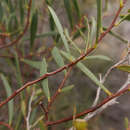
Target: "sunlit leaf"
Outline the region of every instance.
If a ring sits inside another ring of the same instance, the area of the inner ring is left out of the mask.
[[[48,8],[53,18],[56,25],[58,31],[60,35],[65,47],[68,53],[69,52],[70,52],[69,48],[68,43],[64,34],[64,32],[61,24],[56,14],[53,9],[49,6],[48,7]]]
[[[50,100],[50,91],[48,85],[48,78],[45,79],[41,82],[44,93],[48,100],[49,102]],[[41,63],[40,70],[40,76],[44,75],[43,74],[47,73],[47,64],[45,59],[44,57]]]
[[[130,73],[130,65],[120,65],[116,67],[118,69],[122,71],[124,71]]]
[[[8,81],[4,75],[2,74],[0,74],[0,76],[2,80],[6,91],[7,97],[11,96],[12,92],[11,87],[8,82]],[[13,119],[14,111],[14,101],[12,100],[9,102],[8,103],[9,117],[9,124],[11,125]]]

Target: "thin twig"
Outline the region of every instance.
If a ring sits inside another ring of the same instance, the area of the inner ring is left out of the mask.
[[[30,130],[30,125],[29,121],[32,109],[31,105],[32,103],[33,98],[35,94],[35,93],[34,89],[33,91],[30,98],[28,108],[28,113],[26,119],[27,130]]]
[[[48,118],[48,111],[44,106],[42,102],[39,103],[39,104],[45,115],[45,119],[47,122]]]
[[[70,73],[72,69],[72,67],[70,67],[64,78],[58,88],[55,94],[53,95],[55,96],[52,96],[47,108],[48,110],[49,111],[53,103],[57,96],[61,93],[61,89],[62,89],[66,81],[69,76]]]

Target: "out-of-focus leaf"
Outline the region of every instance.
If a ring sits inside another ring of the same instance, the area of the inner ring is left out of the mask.
[[[80,34],[79,30],[76,30],[76,32],[74,32],[72,40],[73,40],[80,36]],[[80,28],[81,31],[84,32],[86,31],[86,27],[84,27]]]
[[[42,34],[36,35],[35,38],[43,38],[51,36],[56,36],[58,33],[54,31],[52,31]],[[30,40],[30,38],[26,38],[23,40]]]
[[[74,124],[74,128],[77,130],[87,130],[87,127],[88,125],[85,119],[76,119],[73,124]]]
[[[45,79],[41,82],[44,93],[48,100],[49,102],[50,100],[50,91],[48,85],[48,78]],[[45,59],[44,57],[41,63],[40,70],[40,76],[44,75],[43,74],[47,73],[47,64]]]
[[[2,22],[3,14],[3,10],[2,3],[0,3],[0,22]]]
[[[57,47],[54,47],[52,51],[52,55],[58,66],[60,67],[64,66],[64,61],[60,53],[60,52]],[[65,73],[67,72],[65,71],[64,71]]]
[[[89,42],[91,46],[92,45],[94,38],[96,34],[96,21],[94,17],[92,17],[91,19],[92,25],[91,23],[90,36]]]
[[[15,53],[15,57],[16,69],[16,77],[19,87],[21,87],[23,85],[22,80],[20,66],[19,61],[17,53]]]
[[[18,129],[20,125],[20,123],[22,119],[22,113],[20,111],[17,116],[17,117],[15,125],[15,129],[13,130],[18,130]]]
[[[113,61],[108,57],[103,55],[90,55],[92,56],[88,56],[85,58],[83,59],[86,60],[91,59],[89,60],[93,59],[97,59],[109,61]]]
[[[56,25],[58,31],[60,35],[65,47],[68,53],[69,52],[70,52],[69,48],[68,43],[64,34],[64,32],[61,24],[56,14],[53,9],[49,6],[48,7],[48,8],[53,18]]]
[[[23,0],[19,0],[19,6],[20,16],[20,20],[22,26],[24,22],[24,1]]]
[[[129,121],[127,117],[125,117],[124,121],[126,130],[128,130],[129,125]]]
[[[32,17],[30,29],[30,39],[31,49],[33,46],[34,42],[37,30],[38,18],[38,11],[36,10],[33,15]]]
[[[102,31],[102,0],[97,0],[97,25],[96,38],[96,45],[98,43],[98,39],[100,34]]]
[[[25,59],[21,59],[21,61],[27,64],[36,69],[40,70],[41,65],[41,61],[34,61]]]
[[[70,85],[65,87],[60,91],[63,92],[67,92],[73,89],[74,87],[74,85]]]
[[[31,126],[31,128],[33,128],[41,121],[39,120],[43,120],[44,116],[45,115],[40,116]]]
[[[78,1],[76,0],[72,0],[75,8],[75,10],[77,14],[79,21],[81,18],[81,13],[79,7]]]
[[[0,74],[2,80],[6,91],[7,97],[11,96],[12,92],[11,87],[8,82],[6,78],[3,74]],[[14,111],[14,103],[12,99],[10,102],[8,102],[9,118],[9,124],[11,125],[13,119]]]
[[[130,73],[130,65],[120,65],[116,67],[118,69],[122,71],[124,71]]]
[[[26,116],[26,104],[24,100],[22,100],[21,103],[21,110],[24,117]]]
[[[104,90],[105,93],[109,95],[111,95],[111,92],[102,84],[100,82],[96,77],[83,63],[79,62],[78,62],[76,66],[85,74],[93,81],[94,81],[94,83]],[[66,58],[71,61],[71,62],[75,60],[75,58],[71,55],[61,50],[61,54]]]
[[[12,13],[14,10],[14,8],[11,0],[5,0],[6,3],[8,7],[10,13]]]
[[[69,33],[67,29],[65,29],[65,33],[66,37],[70,43],[70,45],[71,43],[73,47],[81,54],[81,49],[74,43],[69,35]]]
[[[48,5],[51,6],[53,2],[53,0],[45,0]]]
[[[73,17],[72,12],[71,3],[70,2],[72,1],[68,0],[64,0],[64,3],[68,17],[71,28],[73,29],[74,25],[73,24]]]
[[[109,31],[109,35],[110,34],[119,40],[123,42],[121,43],[128,43],[128,39],[127,41],[124,37],[122,37],[118,34],[112,31]],[[104,27],[103,26],[103,30],[106,31],[108,29]]]
[[[124,21],[125,20],[130,21],[130,13],[126,13],[128,14],[122,15],[120,16],[121,20],[120,19],[120,23]]]
[[[43,120],[40,120],[38,124],[39,124],[40,130],[47,130],[45,123],[44,124]]]
[[[14,13],[9,17],[8,26],[8,32],[15,32],[18,28],[18,21],[15,13]]]

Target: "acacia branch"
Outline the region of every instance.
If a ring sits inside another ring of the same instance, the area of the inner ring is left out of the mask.
[[[42,80],[44,80],[44,79],[54,75],[64,70],[74,66],[76,64],[80,61],[82,60],[89,54],[94,50],[95,50],[95,45],[93,45],[93,47],[87,50],[87,52],[80,55],[77,59],[70,63],[66,65],[65,65],[62,67],[52,72],[48,73],[47,73],[43,75],[37,79],[29,82],[24,85],[20,88],[16,90],[13,94],[6,99],[0,103],[0,107],[1,107],[5,104],[9,102],[11,100],[22,91],[28,87]],[[121,11],[124,6],[124,5],[120,7],[119,8],[110,26],[100,37],[98,41],[99,43],[107,33],[114,27],[116,20],[119,15]],[[30,0],[30,4],[31,2],[31,0]],[[125,0],[124,4],[126,2]]]

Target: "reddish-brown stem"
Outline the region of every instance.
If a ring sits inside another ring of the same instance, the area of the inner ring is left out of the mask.
[[[27,30],[29,25],[30,15],[31,10],[32,0],[30,0],[28,6],[27,20],[25,27],[22,33],[13,41],[5,45],[1,45],[0,48],[0,49],[9,47],[19,42],[19,41],[23,36]]]
[[[92,108],[88,109],[83,112],[80,113],[75,116],[77,118],[85,115],[91,112],[93,112],[101,107],[105,104],[112,100],[113,99],[120,96],[128,91],[129,91],[130,87],[130,84],[129,84],[126,86],[127,87],[122,90],[114,94],[109,97],[108,97],[105,99],[98,105]],[[55,121],[49,122],[46,123],[47,126],[59,124],[73,119],[73,116],[70,116],[70,117]]]
[[[0,120],[0,125],[6,126],[8,129],[13,130],[13,128],[8,124],[4,122],[1,122]]]
[[[88,49],[89,50],[85,53],[80,55],[80,57],[79,57],[74,61],[69,64],[65,65],[62,67],[52,72],[44,74],[44,75],[33,81],[31,81],[27,83],[20,88],[16,90],[13,94],[6,99],[0,103],[0,107],[1,107],[5,104],[7,103],[22,91],[27,88],[27,87],[32,85],[42,80],[43,80],[48,77],[51,76],[55,75],[55,74],[60,72],[73,66],[83,59],[94,50],[95,50],[95,49],[94,45],[92,48]],[[100,37],[98,41],[99,43],[105,35],[113,28],[117,18],[118,17],[120,12],[123,7],[123,6],[119,8],[115,16],[114,20],[113,20],[111,25],[110,26]]]
[[[44,111],[45,115],[45,119],[47,122],[48,118],[48,111],[44,106],[42,102],[39,103],[42,110]]]
[[[47,108],[48,112],[49,111],[54,101],[59,94],[60,94],[61,90],[63,87],[65,83],[65,82],[69,76],[70,73],[72,69],[72,67],[70,67],[67,73],[59,86],[55,94],[52,96]]]

